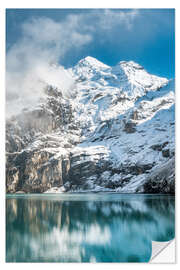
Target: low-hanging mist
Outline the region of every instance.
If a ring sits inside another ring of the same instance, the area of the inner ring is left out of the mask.
[[[36,65],[29,66],[27,70],[21,72],[17,71],[13,72],[7,72],[6,78],[7,92],[6,98],[7,100],[6,106],[7,117],[20,113],[22,109],[34,106],[45,98],[46,94],[45,93],[45,89],[48,84],[59,89],[65,96],[69,96],[74,84],[74,80],[73,79],[62,66],[51,65],[47,63],[43,62],[37,62]]]
[[[47,18],[40,18],[38,19],[32,19],[31,21],[27,22],[22,25],[22,38],[8,50],[6,61],[6,112],[7,118],[20,113],[22,109],[35,105],[45,97],[44,89],[46,85],[51,85],[60,89],[63,95],[69,96],[74,84],[74,80],[61,64],[56,64],[61,62],[61,57],[65,55],[70,48],[83,45],[91,39],[85,34],[82,35],[77,31],[75,25],[71,23],[72,19],[68,17],[64,23],[59,23]],[[72,32],[70,37],[66,34]]]

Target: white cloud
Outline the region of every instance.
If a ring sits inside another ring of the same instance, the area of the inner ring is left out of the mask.
[[[139,15],[139,11],[138,10],[124,11],[114,11],[110,9],[108,9],[104,11],[104,12],[100,17],[99,15],[100,21],[100,27],[105,30],[110,30],[114,27],[117,27],[118,25],[122,27],[123,26],[127,29],[125,30],[129,30],[131,29],[135,18]]]

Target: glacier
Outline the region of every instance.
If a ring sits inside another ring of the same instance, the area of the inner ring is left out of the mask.
[[[33,107],[24,109],[21,113],[6,120],[6,189],[8,193],[21,192],[35,192],[39,193],[46,192],[54,193],[63,192],[106,192],[139,193],[175,193],[175,81],[149,74],[142,66],[132,61],[120,61],[117,65],[112,67],[105,64],[92,57],[88,56],[66,71],[75,83],[68,97],[63,94],[62,90],[50,85],[45,86],[46,99],[41,101]]]

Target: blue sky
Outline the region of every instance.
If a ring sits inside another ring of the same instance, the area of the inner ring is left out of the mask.
[[[8,64],[10,69],[15,69],[28,68],[39,58],[42,63],[44,61],[57,62],[66,67],[69,67],[75,64],[81,59],[89,55],[109,65],[113,65],[122,60],[132,60],[144,66],[146,70],[151,73],[170,78],[175,77],[175,9],[74,9],[7,9],[6,14],[6,44],[8,59]]]

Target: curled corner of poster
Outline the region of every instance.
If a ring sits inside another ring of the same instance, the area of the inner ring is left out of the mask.
[[[175,254],[175,239],[165,242],[160,242],[152,241],[152,254],[149,262],[152,263],[176,263]]]

